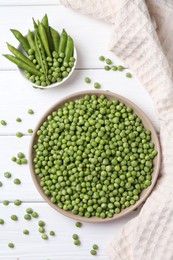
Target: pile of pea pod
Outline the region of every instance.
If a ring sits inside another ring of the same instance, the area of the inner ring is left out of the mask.
[[[67,33],[64,28],[60,34],[49,25],[48,17],[46,13],[41,21],[36,22],[33,18],[34,31],[28,30],[26,37],[21,34],[18,30],[11,29],[11,31],[19,42],[22,48],[22,51],[7,43],[8,50],[14,55],[4,54],[4,56],[19,67],[24,70],[26,78],[27,78],[33,83],[39,86],[45,87],[53,83],[57,82],[61,82],[63,78],[67,77],[71,70],[74,65],[75,59],[73,56],[74,48],[74,44],[73,40]]]

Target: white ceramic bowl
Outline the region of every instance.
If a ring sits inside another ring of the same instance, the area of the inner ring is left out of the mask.
[[[63,78],[64,79],[60,82],[57,82],[53,83],[50,85],[44,87],[44,86],[37,85],[34,83],[33,83],[28,79],[27,79],[23,70],[24,69],[22,69],[17,66],[19,72],[23,78],[33,86],[37,87],[35,88],[47,89],[57,87],[61,85],[66,81],[69,79],[73,72],[76,66],[77,60],[77,52],[75,46],[74,48],[74,52],[73,56],[75,59],[74,66],[72,67],[70,72],[67,77]],[[23,54],[27,54],[25,53],[24,53],[22,48],[20,44],[18,47],[18,50],[23,52]]]

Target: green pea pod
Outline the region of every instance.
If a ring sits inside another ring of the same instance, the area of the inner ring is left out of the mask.
[[[22,46],[26,53],[28,53],[28,51],[30,48],[29,44],[27,40],[19,31],[14,29],[10,29],[13,34],[20,43]]]
[[[6,43],[8,48],[10,51],[12,53],[18,58],[33,68],[35,68],[35,66],[32,62],[32,61],[28,59],[25,55],[13,46],[8,43]]]
[[[38,30],[41,41],[45,50],[47,56],[50,57],[51,57],[51,51],[50,53],[48,38],[44,27],[42,23],[38,22]]]
[[[67,42],[67,43],[65,51],[65,57],[64,61],[69,62],[71,56],[72,58],[73,55],[74,47],[74,43],[72,38],[69,36],[68,35]]]
[[[58,32],[51,27],[50,26],[50,30],[53,43],[53,50],[57,52],[58,54],[59,48],[60,37],[58,33]]]
[[[41,68],[42,68],[45,75],[47,78],[47,71],[48,69],[47,64],[46,57],[44,49],[42,45],[41,39],[40,39],[38,34],[36,34],[35,37],[35,41],[36,49],[38,53],[40,61]]]
[[[49,25],[48,18],[47,14],[45,14],[41,21],[41,22],[43,25],[46,31],[47,36],[49,44],[50,51],[53,52],[54,48],[53,50],[53,43],[51,34]]]
[[[14,63],[20,67],[20,68],[29,72],[37,76],[42,76],[42,73],[39,71],[35,69],[18,58],[9,54],[3,54],[3,56],[10,60],[10,61]]]
[[[35,57],[39,65],[40,65],[40,59],[37,51],[36,48],[34,40],[33,33],[29,30],[28,29],[27,39],[31,49],[33,49],[35,53]]]
[[[36,33],[38,30],[38,26],[34,19],[35,18],[32,18],[33,22],[34,30]]]
[[[65,30],[66,29],[63,29],[60,37],[59,49],[59,53],[65,53],[65,50],[67,42],[67,34]]]
[[[28,32],[27,36],[26,36],[31,49],[33,49],[35,52],[35,45],[33,35],[31,31],[29,29]]]

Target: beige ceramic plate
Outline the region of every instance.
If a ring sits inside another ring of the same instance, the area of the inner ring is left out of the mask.
[[[160,147],[156,131],[151,123],[144,113],[133,103],[127,99],[119,95],[106,91],[95,90],[91,91],[85,91],[76,93],[68,96],[63,99],[55,104],[50,108],[47,111],[42,117],[38,123],[36,127],[32,136],[29,151],[29,164],[32,177],[36,187],[39,192],[44,199],[46,201],[56,210],[66,216],[74,219],[79,221],[92,222],[106,222],[114,220],[124,216],[135,209],[143,202],[144,202],[152,190],[155,184],[158,177],[160,164]],[[45,120],[49,114],[50,114],[58,108],[63,107],[64,104],[69,101],[78,99],[82,97],[87,94],[105,95],[108,99],[112,100],[113,99],[117,99],[133,109],[134,112],[140,117],[145,128],[150,130],[152,134],[152,141],[155,145],[155,149],[159,152],[158,153],[154,160],[154,170],[152,174],[152,184],[146,189],[142,191],[140,198],[136,203],[136,204],[129,207],[123,210],[119,214],[115,214],[112,218],[107,218],[103,219],[95,217],[88,218],[75,215],[68,211],[61,209],[56,205],[50,202],[50,198],[44,194],[42,189],[39,184],[39,180],[38,176],[34,173],[34,165],[33,161],[34,157],[34,151],[33,146],[37,139],[36,133],[39,128]]]

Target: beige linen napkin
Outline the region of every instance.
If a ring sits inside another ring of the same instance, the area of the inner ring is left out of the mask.
[[[94,18],[101,19],[108,23],[112,24],[112,36],[109,45],[110,49],[130,68],[134,71],[153,100],[160,122],[160,138],[162,150],[162,159],[161,176],[154,190],[144,205],[139,215],[124,226],[118,239],[112,242],[109,246],[107,252],[111,260],[173,260],[173,81],[172,77],[173,57],[173,0],[76,0],[60,0],[63,4],[85,14],[92,15]]]

